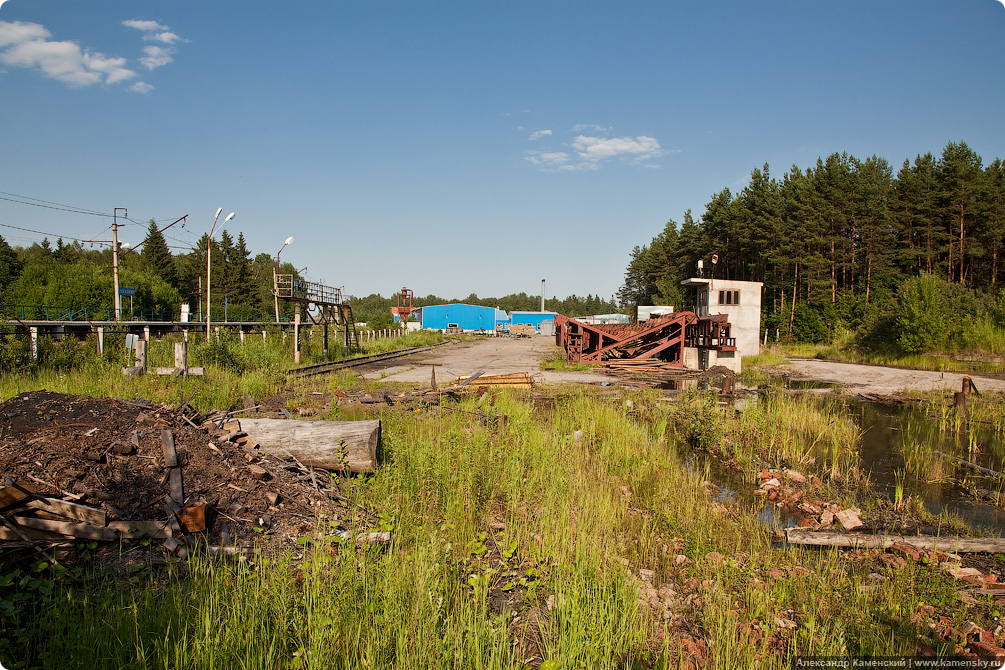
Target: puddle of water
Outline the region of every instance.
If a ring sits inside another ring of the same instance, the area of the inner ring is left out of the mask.
[[[920,407],[915,405],[897,406],[855,401],[851,406],[856,422],[862,431],[860,451],[861,463],[879,494],[893,499],[899,478],[903,483],[903,495],[921,498],[927,510],[937,515],[947,512],[958,514],[971,526],[990,530],[1005,535],[1005,509],[975,499],[960,483],[993,491],[1001,490],[1002,484],[994,478],[979,475],[944,459],[935,459],[928,477],[906,474],[905,451],[915,444],[967,460],[999,472],[1003,470],[1002,454],[1005,442],[989,428],[977,428],[971,433],[958,434],[940,431],[936,421],[924,415]]]
[[[940,462],[943,480],[929,481],[906,473],[904,447],[914,443],[971,461],[999,472],[1005,469],[1005,439],[985,427],[961,436],[940,431],[936,421],[924,415],[920,407],[915,405],[891,405],[849,400],[847,406],[850,421],[855,423],[862,435],[859,452],[861,466],[868,474],[876,495],[893,500],[899,483],[903,486],[903,496],[921,499],[926,509],[937,516],[947,513],[957,515],[978,532],[1005,535],[1005,509],[975,498],[960,482],[965,482],[968,486],[1002,492],[1005,500],[1005,482],[977,474],[948,461]],[[727,505],[746,505],[755,510],[760,522],[772,529],[782,529],[796,526],[800,519],[788,514],[774,502],[753,495],[753,486],[738,473],[726,469],[716,462],[710,462],[709,467],[712,480],[719,488],[713,499]],[[735,399],[734,407],[741,411],[757,404],[757,396]],[[977,451],[970,451],[971,443]]]

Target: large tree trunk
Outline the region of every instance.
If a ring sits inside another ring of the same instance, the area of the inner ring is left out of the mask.
[[[288,452],[306,466],[360,473],[374,473],[376,465],[381,436],[381,425],[379,420],[354,421],[322,421],[271,419],[240,419],[241,428],[266,451],[281,455]]]

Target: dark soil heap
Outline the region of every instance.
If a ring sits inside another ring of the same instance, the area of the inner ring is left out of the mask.
[[[180,553],[197,548],[233,554],[266,543],[274,547],[297,546],[297,538],[314,533],[317,519],[335,520],[343,517],[336,479],[326,472],[307,470],[296,461],[262,453],[224,412],[205,417],[175,406],[55,393],[42,390],[21,394],[0,405],[0,472],[4,486],[0,490],[0,563],[53,548],[64,549],[81,540],[162,540],[166,549]],[[170,468],[169,442],[178,464]]]

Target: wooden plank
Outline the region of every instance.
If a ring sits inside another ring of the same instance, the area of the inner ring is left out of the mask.
[[[878,535],[824,531],[812,531],[800,529],[786,529],[786,540],[792,544],[849,548],[887,548],[896,543],[904,543],[923,550],[934,550],[957,553],[1005,553],[1005,538],[984,538]]]
[[[0,541],[62,541],[68,539],[69,536],[59,533],[48,531],[44,531],[21,527],[14,531],[14,528],[3,525],[0,528]]]
[[[54,521],[27,517],[15,517],[14,521],[19,525],[21,530],[27,534],[29,530],[41,531],[49,535],[55,535],[60,539],[67,537],[108,541],[133,538],[141,533],[154,538],[162,538],[171,537],[172,533],[167,521],[111,521],[105,528],[82,523]]]
[[[139,535],[142,534],[155,539],[162,539],[172,537],[173,535],[172,529],[168,521],[113,521],[108,523],[108,527],[118,532],[124,537],[131,537],[135,538]]]
[[[173,433],[170,429],[166,429],[161,432],[162,445],[165,463],[165,467],[174,467],[178,466],[178,462]]]
[[[259,443],[262,451],[275,454],[289,453],[309,467],[317,467],[333,470],[346,470],[358,473],[371,473],[375,471],[381,435],[381,424],[379,420],[356,421],[324,421],[265,419],[241,419],[241,427],[255,441]]]
[[[91,507],[54,498],[38,497],[27,504],[29,508],[40,509],[67,518],[85,522],[97,526],[107,526],[107,513],[103,510],[96,509]]]
[[[181,469],[177,467],[169,469],[168,477],[168,481],[170,489],[170,496],[173,501],[179,505],[183,504],[185,499]]]
[[[119,533],[115,528],[94,526],[87,524],[64,521],[56,521],[25,517],[15,517],[14,520],[20,527],[51,532],[82,539],[88,539],[108,541],[119,539]]]
[[[4,509],[21,503],[25,500],[32,497],[38,489],[29,480],[20,480],[11,485],[0,488],[0,509]]]

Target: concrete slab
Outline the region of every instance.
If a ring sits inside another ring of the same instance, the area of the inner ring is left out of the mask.
[[[453,343],[419,355],[395,360],[388,367],[363,371],[362,376],[367,379],[382,381],[428,384],[431,376],[431,367],[420,363],[435,363],[437,383],[442,386],[451,382],[458,376],[470,375],[481,369],[486,375],[505,374],[524,372],[531,373],[536,383],[580,383],[613,382],[616,378],[600,370],[578,372],[542,371],[540,367],[542,359],[553,356],[559,349],[555,346],[553,337],[534,336],[525,338],[491,337],[476,340]]]

